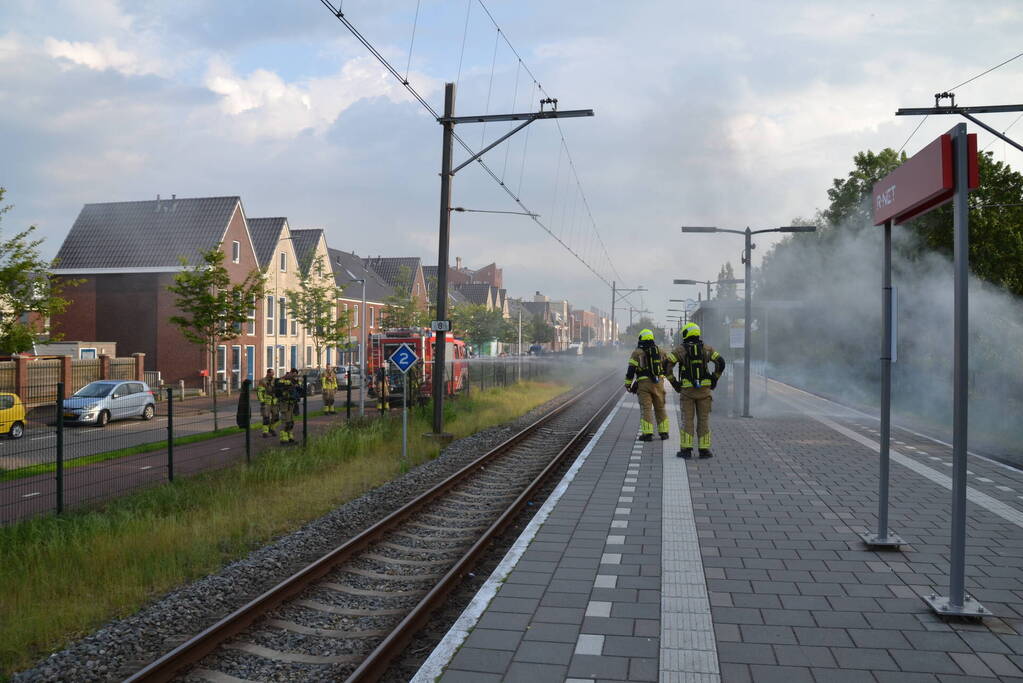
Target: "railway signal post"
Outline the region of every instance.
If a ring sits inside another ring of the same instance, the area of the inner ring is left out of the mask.
[[[408,372],[419,359],[413,348],[407,344],[403,344],[391,355],[390,360],[403,374],[402,439],[402,453],[401,462],[406,465],[407,458],[408,415],[407,411],[408,403]]]

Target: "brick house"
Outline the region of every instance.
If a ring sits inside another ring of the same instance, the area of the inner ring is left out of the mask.
[[[349,320],[349,349],[343,352],[341,362],[348,364],[359,363],[361,336],[360,327],[364,317],[367,327],[366,336],[380,332],[381,315],[388,299],[394,295],[394,290],[377,272],[366,265],[366,260],[353,253],[329,248],[329,254],[337,286],[342,290],[338,298],[339,312],[347,313]],[[365,280],[366,308],[362,311],[362,284],[356,280]]]
[[[179,329],[168,320],[179,312],[168,289],[177,273],[199,262],[201,252],[219,247],[225,254],[224,264],[234,281],[241,281],[259,265],[241,200],[237,196],[178,199],[174,196],[163,200],[85,204],[58,252],[59,267],[53,271],[54,276],[83,280],[81,284],[65,291],[70,304],[66,312],[54,318],[54,322],[68,339],[103,339],[115,342],[121,354],[145,353],[145,370],[160,371],[165,382],[184,380],[188,386],[203,387],[212,372],[212,359],[183,337]],[[239,336],[220,345],[216,348],[221,386],[237,386],[241,379],[259,376],[264,366],[257,350],[263,346],[263,303],[256,301]]]
[[[397,292],[404,296],[410,296],[415,299],[420,307],[424,310],[428,309],[427,286],[420,257],[384,257],[378,256],[364,259],[365,266],[372,270],[385,282]]]

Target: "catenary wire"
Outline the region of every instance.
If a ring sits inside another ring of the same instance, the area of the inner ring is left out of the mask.
[[[407,82],[410,69],[411,62],[419,14],[420,12],[421,0],[417,0],[416,8],[410,42],[409,50],[404,82]]]
[[[950,88],[946,88],[946,92],[951,92],[986,75],[1007,64],[1023,56],[1023,52],[1022,52],[1000,63],[969,79]]]
[[[421,105],[437,119],[442,117],[410,83],[406,81],[394,67],[352,23],[339,8],[335,8],[330,0],[320,0],[321,4],[326,7],[381,64],[390,73],[398,80]],[[540,220],[538,215],[530,210],[515,192],[509,188],[481,157],[475,161],[505,192],[517,204],[527,213],[536,224],[571,254],[596,277],[607,285],[611,284],[606,276],[598,271],[567,243],[554,234],[552,230]],[[457,132],[453,132],[453,139],[471,156],[476,153]],[[523,69],[533,77],[528,68],[523,64]],[[537,83],[538,90],[545,93],[538,82]],[[516,51],[516,57],[521,58]]]

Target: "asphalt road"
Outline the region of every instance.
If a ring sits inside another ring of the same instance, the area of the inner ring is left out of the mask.
[[[103,428],[87,425],[67,425],[64,430],[64,455],[65,461],[149,443],[165,442],[167,438],[167,402],[157,403],[155,418],[150,421],[131,419],[112,422]],[[15,440],[0,436],[0,470],[10,470],[31,465],[55,462],[57,435],[54,425],[30,417],[24,438]],[[179,437],[213,431],[215,422],[211,402],[205,398],[174,403],[174,436]],[[216,424],[220,428],[234,426],[237,406],[237,394],[219,398]],[[317,394],[308,398],[308,409],[312,412],[322,409],[322,398]],[[261,424],[258,401],[252,400],[253,424]],[[345,396],[344,392],[338,392],[335,407],[343,414]],[[353,414],[357,414],[358,390],[352,390]],[[373,402],[367,397],[367,409]]]

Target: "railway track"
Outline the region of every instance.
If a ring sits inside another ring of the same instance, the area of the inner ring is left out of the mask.
[[[569,400],[423,494],[127,679],[128,683],[177,680],[234,683],[241,681],[369,681],[378,679],[487,549],[491,541],[511,523],[549,476],[567,458],[579,452],[620,390],[618,383],[606,377],[578,392]]]

